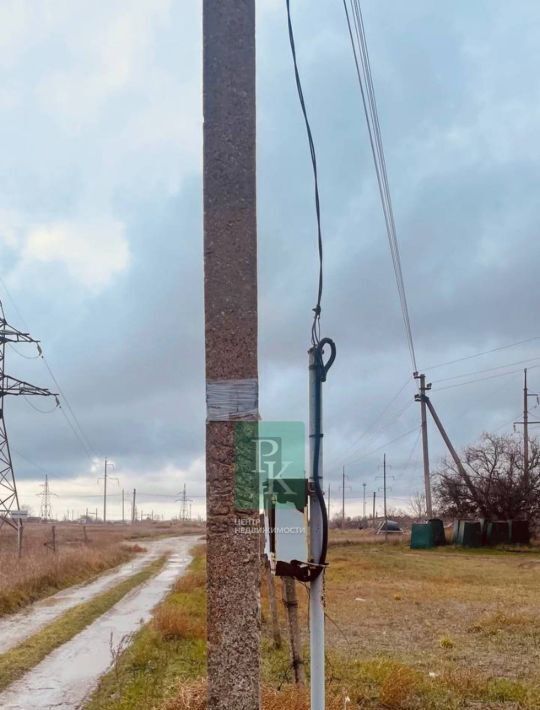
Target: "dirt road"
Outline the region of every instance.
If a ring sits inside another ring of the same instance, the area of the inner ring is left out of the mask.
[[[0,709],[11,710],[74,710],[82,706],[112,662],[111,643],[116,648],[126,637],[135,632],[150,619],[152,610],[163,597],[190,561],[189,551],[197,541],[192,537],[168,539],[162,549],[172,549],[173,553],[163,569],[158,575],[128,594],[106,613],[68,642],[54,651],[32,670],[0,694]]]
[[[162,555],[166,550],[171,549],[171,537],[166,539],[143,541],[142,543],[148,552],[136,556],[133,560],[101,575],[92,582],[70,587],[44,599],[28,607],[17,613],[0,620],[0,653],[4,653],[35,633],[69,609],[81,603],[89,600],[135,574],[148,564]]]

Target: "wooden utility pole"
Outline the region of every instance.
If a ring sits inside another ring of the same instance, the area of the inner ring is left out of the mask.
[[[329,523],[330,525],[331,519],[331,509],[330,505],[331,501],[331,486],[329,483],[328,488],[327,511],[327,515]]]
[[[107,500],[107,487],[108,467],[108,463],[107,458],[105,458],[104,467],[104,489],[103,512],[103,521],[106,522]]]
[[[343,466],[342,469],[342,529],[346,528],[345,527],[345,476],[346,478],[345,471],[345,466]]]
[[[387,529],[387,475],[386,458],[386,454],[384,454],[383,459],[383,489],[384,501],[383,503],[384,507],[384,511],[385,529]]]
[[[427,516],[429,520],[433,517],[432,500],[430,471],[427,421],[426,396],[426,392],[431,388],[431,384],[426,384],[426,379],[425,374],[414,373],[414,377],[420,381],[419,388],[419,394],[414,398],[421,403],[421,428],[422,438],[423,456],[424,478]]]
[[[537,393],[529,393],[527,378],[527,368],[524,368],[524,375],[523,400],[523,422],[515,422],[515,424],[523,424],[523,459],[524,481],[524,486],[528,495],[530,484],[530,474],[529,449],[530,445],[529,436],[529,424],[540,424],[539,421],[529,421],[528,403],[529,397],[533,397],[539,400]]]
[[[294,672],[296,684],[305,685],[305,673],[304,664],[302,656],[302,647],[298,616],[298,603],[297,599],[295,579],[291,577],[282,577],[283,601],[287,614],[290,642],[292,664]]]
[[[524,372],[523,405],[523,447],[524,469],[524,481],[526,489],[528,491],[529,479],[529,448],[528,425],[528,395],[527,374],[527,370],[525,367]]]
[[[108,471],[109,467],[115,468],[115,465],[106,458],[105,457],[104,464],[104,474],[103,479],[104,483],[103,504],[103,522],[105,523],[107,519],[107,483],[111,476],[109,476]],[[114,478],[112,479],[118,482],[118,478]]]
[[[20,560],[22,556],[23,546],[23,526],[22,519],[19,517],[17,521],[17,543],[18,557]]]
[[[258,494],[250,502],[240,503],[235,478],[253,487],[253,473],[245,472],[236,451],[238,433],[248,421],[256,436],[258,416],[257,309],[256,142],[255,63],[255,0],[203,0],[204,212],[204,245],[207,411],[206,448],[207,514],[208,708],[214,710],[258,710],[260,706],[260,575]]]
[[[272,572],[269,560],[266,557],[263,564],[267,583],[270,613],[271,617],[274,648],[278,649],[282,646],[281,634],[274,582],[274,576]]]

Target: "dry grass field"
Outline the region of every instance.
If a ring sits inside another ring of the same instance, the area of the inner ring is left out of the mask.
[[[30,603],[71,585],[87,581],[100,573],[125,561],[137,552],[137,540],[158,536],[175,535],[186,532],[199,531],[201,528],[184,523],[156,523],[147,522],[134,525],[100,524],[87,526],[86,537],[82,525],[74,523],[56,523],[56,554],[46,543],[52,540],[52,524],[29,523],[24,526],[24,542],[22,559],[18,560],[16,546],[16,532],[5,525],[0,533],[0,616],[14,611]]]
[[[406,541],[394,538],[387,544],[367,533],[340,531],[332,540],[326,585],[327,603],[328,690],[330,707],[347,708],[486,708],[540,708],[540,556],[534,548],[526,551],[468,550],[451,547],[429,551],[410,550]],[[266,668],[268,680],[291,677],[287,653],[272,650],[268,630]],[[295,694],[295,701],[282,707],[302,710],[309,707],[307,696]],[[307,593],[300,589],[303,620],[307,612]],[[267,703],[266,710],[272,710],[274,705]]]
[[[333,536],[326,583],[328,710],[351,710],[355,708],[407,710],[446,710],[471,709],[494,710],[531,709],[540,707],[540,555],[536,549],[518,551],[446,549],[411,551],[404,540],[384,541],[364,533],[346,531]],[[89,707],[110,710],[202,710],[205,706],[204,650],[204,567],[199,556],[190,572],[156,614],[153,624],[142,632],[115,670],[107,678]],[[309,710],[309,691],[292,685],[285,616],[280,607],[283,648],[274,650],[268,615],[267,590],[263,582],[263,710]],[[307,653],[307,589],[298,588],[305,647]],[[276,580],[278,599],[282,585]]]

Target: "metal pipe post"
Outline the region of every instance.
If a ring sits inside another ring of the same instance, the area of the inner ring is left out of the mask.
[[[311,710],[324,710],[325,704],[325,659],[324,654],[325,644],[324,603],[324,570],[311,584],[309,601],[311,678]],[[309,435],[310,479],[311,489],[309,515],[310,531],[310,557],[314,562],[319,559],[322,551],[323,529],[323,518],[319,500],[314,491],[313,475],[316,451],[316,433],[320,428],[320,422],[322,418],[322,392],[317,403],[317,368],[315,351],[313,347],[309,352]],[[321,436],[318,452],[318,467],[320,483],[322,488],[322,438]]]

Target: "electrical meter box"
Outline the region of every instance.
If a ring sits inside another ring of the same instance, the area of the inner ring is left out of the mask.
[[[277,576],[297,576],[298,568],[308,562],[307,483],[305,468],[305,425],[301,422],[259,422],[259,428],[257,454],[261,497],[261,506],[264,512],[265,522],[265,552],[269,558],[272,570]]]

